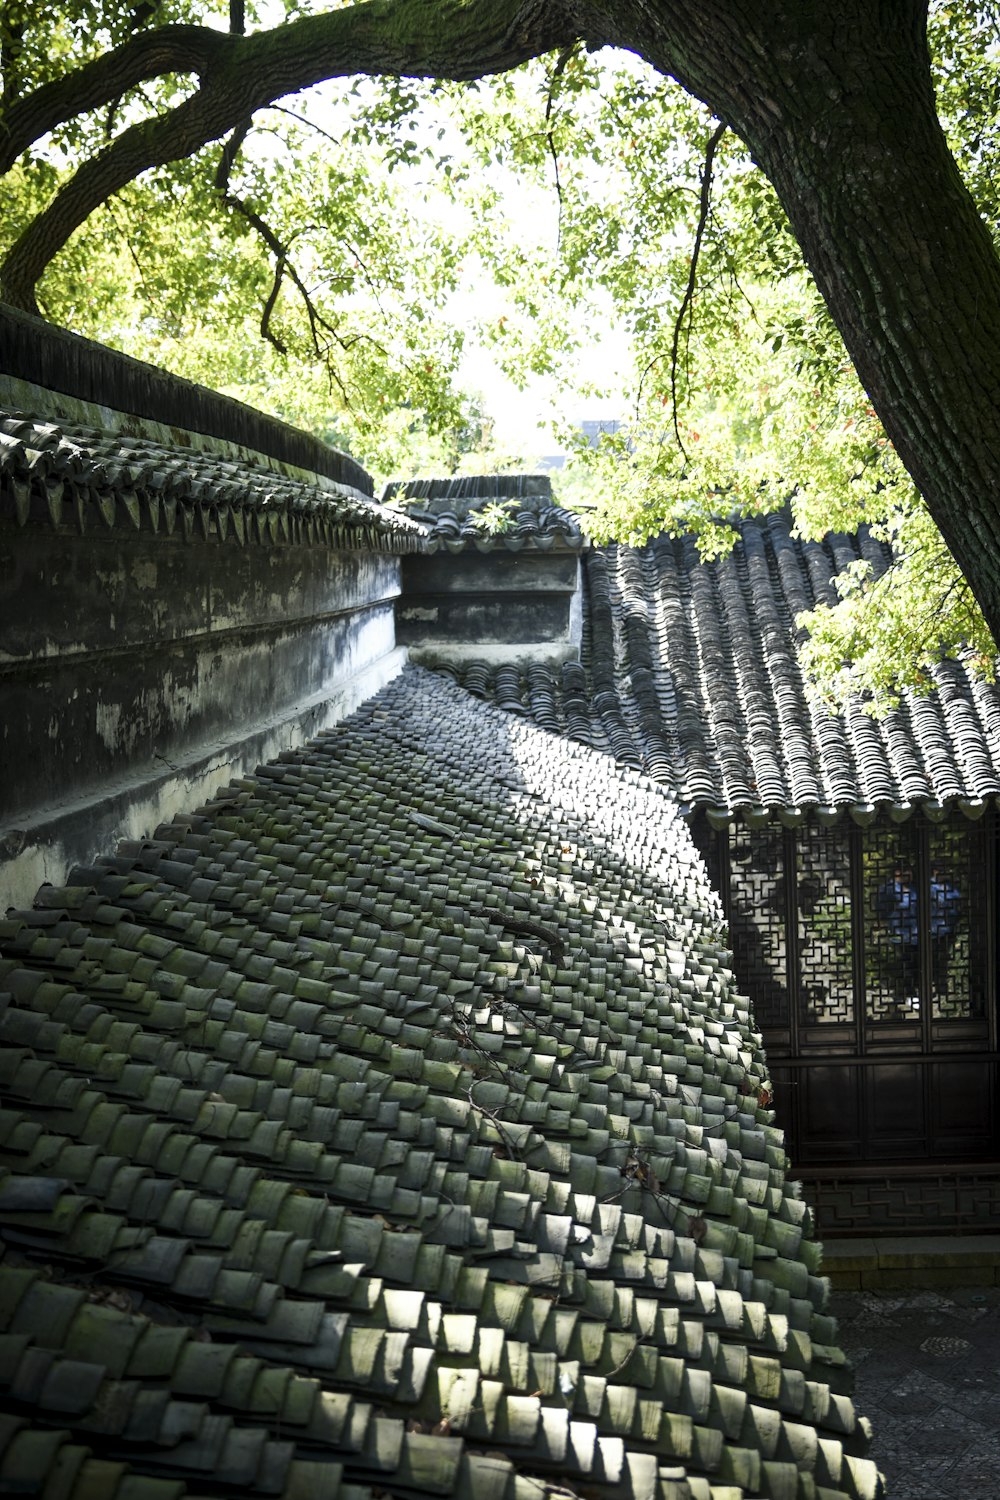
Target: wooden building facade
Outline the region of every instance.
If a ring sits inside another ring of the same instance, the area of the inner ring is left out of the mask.
[[[983,1229],[1000,1223],[996,922],[997,894],[997,814],[992,809],[974,822],[962,816],[855,824],[710,828],[703,824],[699,839],[726,909],[737,977],[750,996],[769,1058],[778,1120],[783,1124],[794,1169],[808,1182],[826,1233],[873,1228]]]

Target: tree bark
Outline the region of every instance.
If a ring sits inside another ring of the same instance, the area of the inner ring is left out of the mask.
[[[922,0],[708,0],[655,6],[668,25],[658,31],[649,25],[650,6],[638,6],[644,22],[643,52],[654,65],[674,75],[742,136],[776,191],[873,405],[971,587],[995,639],[1000,641],[1000,264],[990,234],[961,178],[936,114]]]
[[[0,173],[5,173],[36,140],[78,114],[103,107],[143,82],[165,75],[190,72],[201,76],[231,41],[226,34],[198,26],[175,25],[141,33],[122,46],[16,100],[6,93],[0,117]]]
[[[835,118],[820,131],[774,132],[760,147],[760,161],[778,192],[813,273],[876,411],[956,559],[965,571],[995,639],[1000,643],[1000,267],[990,234],[962,182],[937,119],[926,62],[897,55],[892,69],[844,65],[845,83],[854,91],[863,83],[866,104],[849,139]]]

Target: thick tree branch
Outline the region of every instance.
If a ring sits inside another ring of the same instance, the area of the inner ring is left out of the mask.
[[[99,155],[84,163],[43,212],[32,221],[12,247],[0,272],[0,287],[5,300],[28,311],[36,311],[35,288],[46,267],[90,213],[145,170],[186,157],[237,124],[247,111],[232,101],[228,110],[217,104],[211,93],[201,91],[158,119],[130,127]]]
[[[224,201],[227,199],[231,174],[234,163],[252,127],[253,115],[247,115],[230,135],[224,144],[214,178],[214,186],[216,191]]]
[[[39,88],[12,105],[0,123],[0,173],[5,173],[33,142],[71,118],[115,103],[124,93],[144,82],[169,74],[190,73],[201,75],[233,44],[233,38],[212,29],[196,26],[174,25],[143,33],[80,68]]]
[[[186,157],[225,134],[255,110],[323,80],[357,74],[471,79],[511,68],[528,59],[572,42],[577,34],[563,5],[534,0],[372,0],[288,23],[273,30],[244,37],[215,33],[211,56],[202,50],[201,85],[195,94],[169,112],[124,131],[106,150],[82,165],[49,206],[29,226],[13,246],[2,269],[2,293],[14,306],[35,310],[35,287],[45,268],[94,209],[144,171]],[[66,100],[85,74],[89,108],[105,103],[123,91],[123,72],[135,82],[138,39],[55,85],[62,110],[72,112]],[[204,50],[204,33],[197,28],[180,29]],[[30,131],[34,139],[39,129],[37,117]]]
[[[0,127],[0,173],[5,172],[35,140],[70,119],[108,104],[139,83],[170,74],[194,72],[202,80],[213,67],[246,72],[254,109],[326,79],[360,73],[469,80],[508,68],[576,39],[566,6],[534,0],[481,0],[469,5],[456,0],[369,0],[337,11],[306,17],[248,37],[193,25],[172,25],[141,33],[111,51],[37,90],[14,105]],[[233,24],[240,25],[238,5]]]

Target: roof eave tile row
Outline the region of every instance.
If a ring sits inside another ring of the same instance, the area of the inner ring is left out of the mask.
[[[446,551],[457,554],[471,549],[484,553],[499,551],[580,551],[588,544],[575,514],[552,503],[550,478],[543,474],[496,474],[483,476],[457,476],[388,483],[383,494],[383,502],[406,507],[406,514],[428,526],[428,552]]]
[[[643,736],[629,724],[627,714],[649,689],[649,674],[632,671],[626,692],[605,693],[598,705],[594,680],[581,664],[571,662],[555,668],[544,664],[526,666],[471,662],[459,665],[440,663],[434,669],[455,681],[477,697],[551,732],[614,755],[620,765],[640,769],[674,792],[683,816],[702,810],[713,827],[722,828],[737,820],[755,828],[775,824],[793,828],[813,820],[828,827],[847,819],[865,828],[881,818],[903,823],[918,812],[934,821],[944,821],[957,812],[974,822],[990,808],[1000,805],[1000,797],[959,797],[946,801],[927,798],[909,803],[845,801],[838,805],[809,800],[792,807],[780,802],[768,806],[748,798],[727,803],[718,801],[707,757],[701,762],[701,796],[693,783],[692,762],[699,744],[689,747],[683,791],[679,786],[677,737],[660,719]],[[599,627],[602,618],[596,610],[592,618]]]
[[[174,448],[148,440],[8,412],[0,415],[0,516],[18,528],[37,523],[56,529],[139,532],[206,540],[265,544],[294,543],[401,553],[423,549],[425,528],[357,491],[328,481],[312,484],[246,461],[196,449]]]
[[[409,513],[414,519],[429,524],[427,550],[432,553],[442,551],[457,554],[471,549],[485,554],[500,551],[580,552],[587,544],[575,518],[567,511],[555,505],[539,509],[519,511],[491,527],[478,518],[483,512],[474,511],[465,516],[449,512],[434,514],[413,509]]]

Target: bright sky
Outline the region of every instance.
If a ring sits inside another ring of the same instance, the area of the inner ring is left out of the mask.
[[[575,425],[586,419],[620,419],[625,413],[625,396],[566,398],[555,391],[550,381],[534,378],[523,391],[517,389],[496,367],[489,350],[477,345],[467,350],[462,362],[461,373],[469,388],[481,394],[486,412],[493,418],[498,446],[524,450],[528,459],[554,455],[565,450],[551,430],[551,421],[555,411]],[[595,383],[605,381],[614,361],[624,365],[626,353],[623,339],[610,331],[605,339],[584,347],[579,360],[582,381]]]
[[[621,419],[625,414],[631,356],[630,344],[622,329],[614,324],[609,303],[609,316],[577,350],[573,383],[578,388],[612,389],[613,395],[566,395],[552,378],[531,375],[522,390],[498,368],[491,349],[470,337],[459,368],[463,385],[480,397],[485,411],[494,421],[497,447],[520,451],[529,460],[563,453],[566,448],[552,430],[556,423],[577,425],[584,420]],[[454,318],[472,331],[478,321],[494,323],[513,311],[502,290],[486,275],[466,286],[450,304]],[[556,195],[531,193],[532,201],[514,211],[521,224],[533,224],[539,238],[555,223]]]
[[[486,414],[493,419],[496,447],[522,453],[528,461],[566,451],[552,429],[558,423],[576,425],[585,420],[619,419],[627,413],[625,392],[629,389],[630,349],[621,329],[613,327],[610,300],[607,320],[577,353],[574,383],[578,388],[611,388],[617,393],[611,396],[564,396],[553,379],[533,375],[521,390],[498,369],[491,350],[474,338],[476,323],[496,324],[507,314],[516,322],[521,316],[486,272],[461,288],[449,305],[450,317],[467,331],[466,349],[460,365],[460,382],[481,401]],[[504,212],[523,243],[525,236],[541,247],[554,240],[558,232],[558,199],[553,186],[532,185],[506,169],[498,169],[504,197]],[[353,110],[338,97],[338,86],[321,85],[290,102],[334,135],[342,131]],[[460,210],[455,201],[435,191],[432,176],[422,192],[416,185],[409,211],[461,234]],[[427,131],[446,147],[453,127],[439,115],[427,118]],[[452,148],[460,158],[465,150],[457,134]]]

